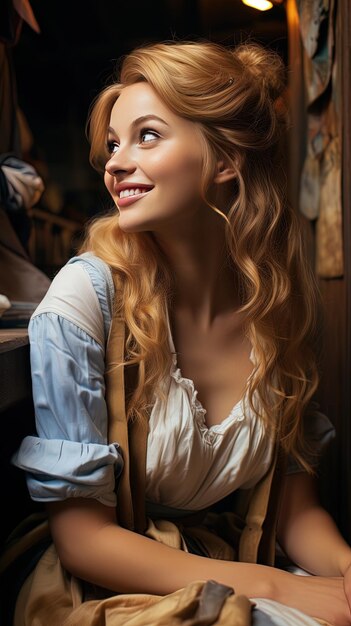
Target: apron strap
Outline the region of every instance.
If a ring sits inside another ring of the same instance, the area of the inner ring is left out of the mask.
[[[274,565],[275,557],[276,528],[280,490],[282,481],[281,479],[285,464],[285,455],[278,444],[276,444],[271,465],[266,473],[256,486],[253,488],[245,521],[246,525],[241,535],[239,545],[239,561],[254,563],[260,562],[269,565]]]
[[[124,360],[126,327],[125,322],[120,315],[114,314],[111,322],[106,349],[106,368],[105,373],[106,399],[108,414],[108,443],[118,443],[122,451],[124,463],[124,467],[119,481],[117,493],[117,516],[119,524],[124,527],[141,533],[146,529],[145,506],[145,484],[147,433],[147,421],[136,420],[128,424],[126,419],[125,396],[125,367],[120,365]],[[121,291],[120,277],[117,272],[112,272],[116,295]]]
[[[124,366],[118,365],[124,361],[125,331],[125,322],[120,316],[113,315],[108,336],[106,350],[106,367],[105,372],[106,400],[108,415],[108,443],[118,443],[123,454],[124,466],[119,481],[117,496],[117,517],[120,524],[125,527],[130,529],[134,528],[134,519],[132,501],[129,480],[130,469],[128,443],[128,432],[125,408]],[[118,278],[117,273],[112,273],[115,286],[115,293],[118,293]]]

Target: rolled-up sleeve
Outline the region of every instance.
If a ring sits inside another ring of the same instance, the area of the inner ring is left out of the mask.
[[[104,347],[78,326],[52,311],[34,316],[30,321],[29,330],[32,381],[36,423],[36,436],[26,436],[12,460],[15,465],[25,470],[28,487],[32,499],[39,501],[50,501],[61,500],[71,497],[83,497],[94,498],[111,507],[116,504],[115,483],[123,468],[123,458],[117,442],[109,444],[107,440],[107,413],[104,376],[105,363]]]

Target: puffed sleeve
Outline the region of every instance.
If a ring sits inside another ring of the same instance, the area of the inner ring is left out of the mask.
[[[329,418],[323,413],[318,410],[318,405],[313,403],[310,409],[306,413],[303,424],[304,430],[304,436],[307,444],[306,449],[302,454],[308,463],[316,470],[318,467],[323,454],[335,437],[335,429]],[[295,458],[291,456],[288,458],[287,471],[288,474],[305,471]]]
[[[32,317],[29,324],[31,371],[36,423],[36,436],[29,436],[25,438],[12,460],[16,466],[25,470],[29,491],[33,500],[42,501],[62,500],[71,497],[83,497],[94,498],[109,506],[116,505],[115,483],[123,468],[123,458],[117,442],[109,444],[107,440],[107,409],[105,399],[105,346],[77,324],[56,312],[47,310]],[[45,309],[53,308],[58,288],[54,286]],[[70,273],[79,274],[76,269]]]

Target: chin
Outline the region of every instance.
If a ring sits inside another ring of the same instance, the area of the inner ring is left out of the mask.
[[[150,231],[151,229],[151,223],[149,222],[129,218],[125,219],[120,213],[119,220],[119,226],[122,231],[126,233],[136,233]]]

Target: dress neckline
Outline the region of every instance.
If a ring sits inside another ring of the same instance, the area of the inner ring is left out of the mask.
[[[245,417],[244,411],[237,415],[239,409],[245,401],[246,397],[246,392],[243,396],[232,408],[228,415],[219,423],[208,426],[206,423],[207,410],[203,406],[201,402],[198,398],[198,392],[192,379],[183,376],[180,368],[178,365],[177,355],[172,334],[168,308],[166,306],[166,315],[168,330],[168,334],[169,344],[172,355],[172,363],[171,376],[175,381],[188,389],[192,399],[192,403],[196,411],[196,414],[199,418],[203,428],[207,431],[222,432],[223,428],[235,418],[235,421],[242,421]],[[253,364],[255,364],[253,347],[249,357]],[[247,380],[249,380],[252,375],[251,373]]]

